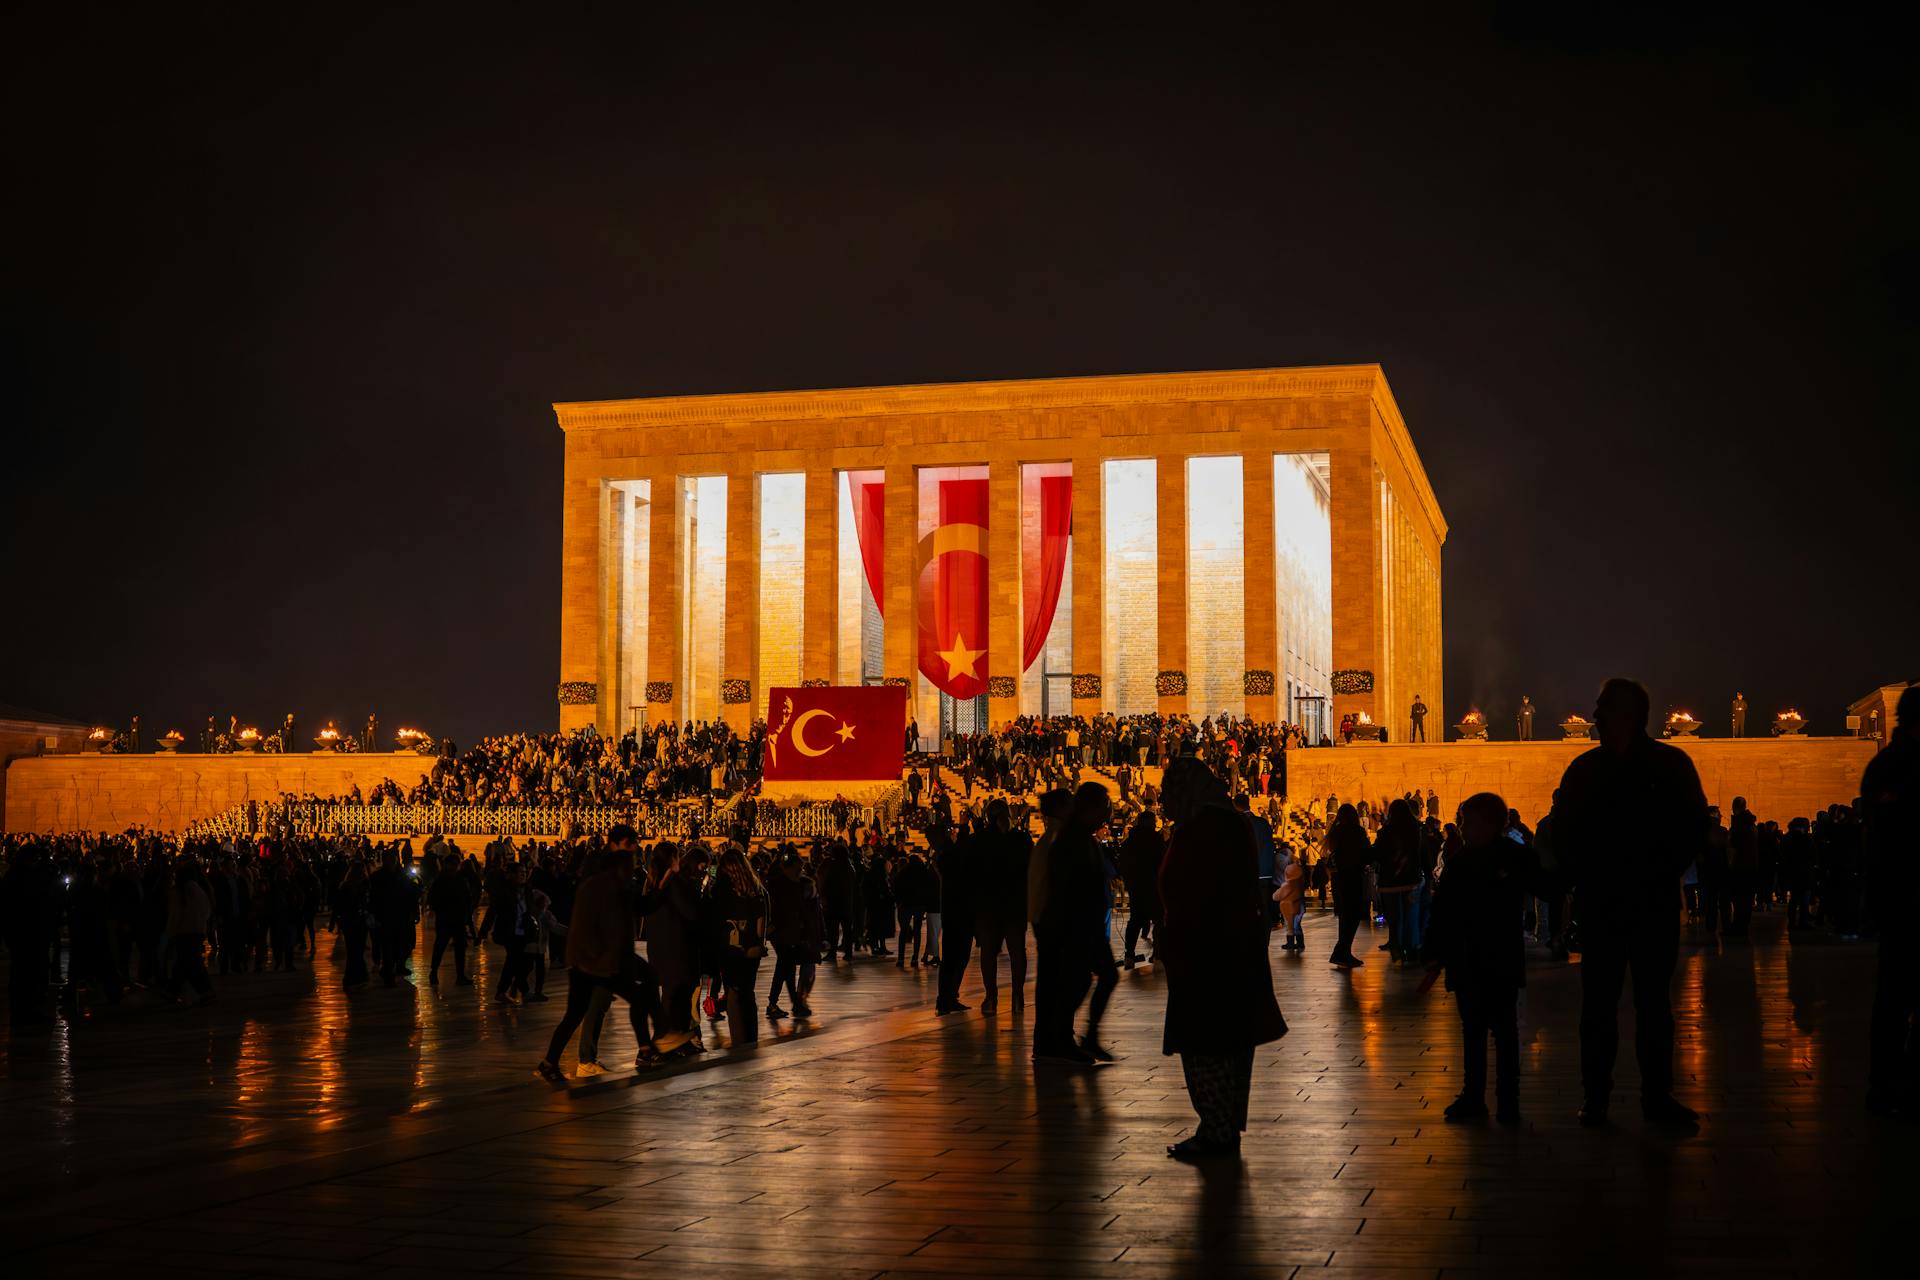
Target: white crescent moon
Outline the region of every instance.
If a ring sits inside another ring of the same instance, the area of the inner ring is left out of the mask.
[[[805,743],[803,735],[806,726],[814,716],[831,718],[829,713],[817,707],[802,713],[795,722],[791,731],[793,744],[801,754],[811,757],[816,757],[826,754],[836,743],[830,743],[829,747],[821,749],[812,749]]]

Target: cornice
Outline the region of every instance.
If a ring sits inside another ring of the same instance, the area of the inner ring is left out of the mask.
[[[1380,364],[1369,364],[1095,376],[681,396],[553,403],[559,427],[570,431],[851,420],[894,416],[1065,410],[1151,404],[1250,402],[1307,398],[1369,399],[1384,425],[1386,438],[1415,484],[1415,498],[1444,543],[1448,527]]]
[[[558,424],[567,431],[642,427],[831,420],[899,415],[1060,409],[1155,403],[1224,402],[1311,397],[1348,397],[1368,395],[1384,384],[1378,364],[952,383],[554,403]]]

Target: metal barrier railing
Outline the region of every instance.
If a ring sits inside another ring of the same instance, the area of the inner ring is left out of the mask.
[[[692,801],[663,804],[484,806],[441,804],[360,804],[288,800],[276,803],[247,802],[188,825],[185,834],[192,838],[237,839],[270,832],[305,837],[320,835],[383,837],[435,833],[451,836],[561,838],[578,828],[587,835],[603,835],[616,824],[629,823],[644,837],[686,839],[697,829],[705,835],[723,834],[735,827],[741,796],[711,807]],[[836,835],[841,830],[830,803],[810,801],[784,806],[760,799],[755,805],[755,838],[811,839]],[[848,817],[862,826],[889,826],[900,813],[905,797],[903,788],[892,787],[873,804],[849,807]]]

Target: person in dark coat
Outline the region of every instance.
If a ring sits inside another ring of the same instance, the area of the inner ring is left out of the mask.
[[[1007,800],[997,797],[986,806],[987,825],[979,836],[976,907],[974,927],[979,944],[984,992],[980,1010],[985,1014],[996,1012],[998,1001],[998,958],[1003,945],[1009,956],[1012,1010],[1017,1014],[1024,1010],[1028,959],[1026,941],[1028,915],[1027,883],[1034,842],[1027,830],[1015,828]]]
[[[1654,1123],[1689,1125],[1699,1117],[1672,1097],[1674,1030],[1669,991],[1678,956],[1682,873],[1706,852],[1712,823],[1698,773],[1687,753],[1648,737],[1649,695],[1636,681],[1615,678],[1603,685],[1594,710],[1601,745],[1579,755],[1564,772],[1554,813],[1555,838],[1571,876],[1582,943],[1581,986],[1582,1124],[1592,1128],[1606,1124],[1618,1041],[1618,1002],[1631,971],[1643,1116]]]
[[[1914,1086],[1920,1075],[1920,932],[1913,924],[1911,907],[1916,866],[1920,866],[1920,685],[1905,689],[1896,706],[1894,733],[1864,772],[1861,789],[1870,901],[1881,931],[1870,1031],[1868,1109],[1877,1114],[1913,1114],[1920,1101]]]
[[[837,843],[821,852],[816,860],[826,933],[826,960],[833,964],[843,950],[847,960],[853,959],[857,924],[858,890],[853,866],[844,847]]]
[[[812,1016],[801,981],[797,981],[803,970],[810,972],[816,961],[821,907],[814,881],[806,875],[798,851],[788,846],[781,853],[766,884],[770,909],[770,936],[776,956],[766,1013],[770,1020],[788,1016],[778,1001],[782,990],[789,992],[794,1016],[804,1018]]]
[[[438,986],[438,970],[449,947],[453,949],[457,986],[473,985],[467,973],[467,942],[474,903],[470,897],[468,880],[460,874],[457,856],[450,853],[444,856],[444,868],[434,879],[426,894],[427,904],[433,914],[435,937],[429,968],[429,983]]]
[[[1111,803],[1104,785],[1086,781],[1073,794],[1071,807],[1046,853],[1044,900],[1035,927],[1051,952],[1060,978],[1056,997],[1042,1002],[1032,1041],[1035,1057],[1084,1066],[1114,1058],[1099,1040],[1099,1028],[1118,976],[1106,924],[1109,907],[1105,856],[1097,835],[1111,817]],[[1089,1013],[1086,1031],[1076,1044],[1073,1032],[1078,1006],[1088,999]]]
[[[656,878],[644,900],[646,911],[643,928],[648,960],[659,981],[663,1010],[662,1018],[666,1031],[691,1033],[687,1048],[697,1052],[704,1047],[693,1021],[693,1002],[700,975],[701,891],[709,869],[707,848],[695,842],[676,851],[668,850],[672,868]]]
[[[1268,929],[1253,832],[1228,801],[1224,784],[1199,760],[1184,756],[1167,767],[1161,799],[1174,828],[1158,880],[1162,917],[1159,952],[1169,987],[1162,1053],[1180,1055],[1189,1096],[1200,1123],[1193,1135],[1167,1149],[1170,1157],[1187,1162],[1237,1156],[1247,1121],[1255,1047],[1281,1038],[1288,1029],[1274,995],[1268,959]]]
[[[1461,807],[1462,848],[1447,860],[1444,876],[1434,891],[1430,944],[1431,968],[1445,971],[1447,989],[1455,994],[1463,1027],[1465,1059],[1463,1090],[1443,1114],[1450,1122],[1485,1117],[1486,1045],[1490,1035],[1495,1045],[1498,1118],[1503,1123],[1518,1123],[1518,992],[1525,985],[1523,911],[1534,886],[1536,863],[1528,845],[1505,838],[1507,808],[1504,799],[1489,792],[1471,796]]]
[[[979,843],[977,835],[969,830],[959,833],[943,822],[931,827],[929,837],[935,853],[939,877],[939,907],[942,924],[936,1013],[942,1015],[966,1010],[970,1007],[959,1000],[959,990],[971,957],[975,936]]]
[[[364,857],[355,853],[345,868],[334,894],[335,920],[343,936],[344,959],[343,970],[343,989],[349,992],[369,981],[367,962],[369,883]]]
[[[420,894],[419,886],[410,868],[402,868],[397,851],[390,849],[384,855],[381,869],[370,879],[371,909],[379,930],[381,975],[384,985],[394,987],[414,944]]]
[[[895,935],[895,904],[889,877],[887,858],[880,850],[874,850],[859,870],[861,903],[866,924],[867,940],[872,955],[883,957],[892,954],[886,943]]]
[[[891,889],[896,905],[900,931],[899,951],[896,957],[896,967],[918,966],[922,964],[922,927],[929,909],[938,905],[938,888],[933,873],[919,853],[915,851],[900,859],[893,873]],[[913,953],[909,959],[909,942]]]
[[[1338,938],[1329,962],[1346,969],[1364,964],[1353,952],[1352,942],[1367,911],[1366,871],[1372,855],[1372,849],[1354,806],[1342,804],[1326,837],[1328,871],[1338,926]]]
[[[1157,951],[1147,959],[1151,962],[1157,957],[1158,936],[1156,928],[1160,915],[1158,880],[1165,847],[1155,816],[1147,809],[1136,818],[1119,852],[1118,869],[1128,895],[1129,913],[1124,937],[1123,968],[1132,969],[1141,959],[1137,951],[1138,940],[1143,936],[1148,938]]]
[[[767,937],[768,899],[765,889],[739,845],[728,843],[718,855],[704,902],[703,922],[719,974],[725,986],[728,1030],[732,1048],[758,1043],[755,988]]]

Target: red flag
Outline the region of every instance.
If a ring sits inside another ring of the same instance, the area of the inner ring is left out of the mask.
[[[940,690],[961,701],[984,694],[988,680],[987,480],[969,477],[939,480],[937,488],[937,526],[920,544],[918,668]]]
[[[836,687],[774,688],[770,691],[763,775],[767,781],[873,781],[898,779],[902,770],[907,690],[900,686]]]

